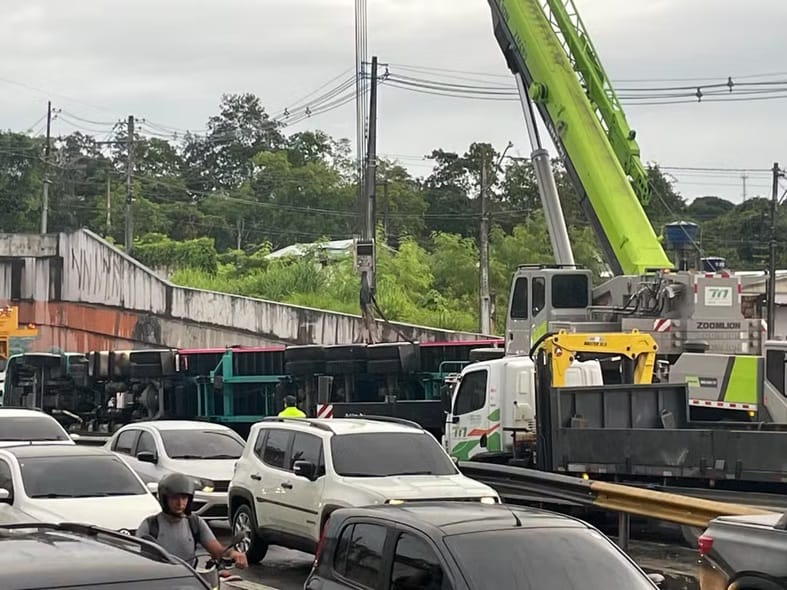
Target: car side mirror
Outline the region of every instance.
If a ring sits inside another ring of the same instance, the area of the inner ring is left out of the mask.
[[[315,464],[310,461],[295,461],[293,465],[293,473],[297,476],[305,477],[307,479],[313,482],[316,478],[317,469]]]
[[[156,464],[158,459],[156,453],[149,451],[142,451],[136,454],[136,459],[142,462],[146,462]]]
[[[660,586],[665,581],[665,577],[662,574],[658,573],[649,573],[651,574],[647,574],[647,576],[655,585]]]
[[[10,502],[11,498],[11,494],[9,490],[5,488],[0,488],[0,502]]]
[[[148,482],[146,485],[147,489],[153,494],[156,495],[158,491],[158,482]]]
[[[79,434],[75,433],[70,433],[69,436],[70,439],[75,442],[79,442],[81,440],[81,436]]]
[[[454,424],[460,423],[459,422],[459,416],[455,415],[454,414],[451,418],[451,422]]]

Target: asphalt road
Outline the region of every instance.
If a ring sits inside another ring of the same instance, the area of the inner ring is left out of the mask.
[[[658,572],[666,577],[665,583],[661,585],[661,590],[700,590],[696,580],[697,564],[697,554],[695,550],[667,544],[648,542],[632,542],[629,553],[647,573]],[[279,590],[302,590],[305,581],[311,569],[313,556],[279,547],[271,547],[262,563],[247,570],[233,572],[241,575],[244,579],[266,585]],[[216,529],[220,541],[228,538],[228,529]]]

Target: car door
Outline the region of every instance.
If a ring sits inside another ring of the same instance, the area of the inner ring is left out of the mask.
[[[288,519],[292,525],[292,532],[297,535],[308,539],[317,539],[319,535],[319,515],[320,500],[325,483],[325,471],[323,447],[323,442],[321,438],[311,434],[296,432],[294,436],[288,461],[290,473],[283,481],[290,486],[286,495],[289,508],[289,515]],[[314,464],[317,469],[315,481],[293,474],[293,466],[296,461],[308,461]]]
[[[288,457],[293,435],[292,431],[272,428],[268,430],[262,444],[255,448],[254,460],[256,469],[252,469],[250,475],[250,487],[255,499],[256,516],[258,526],[262,528],[269,528],[275,531],[292,531],[288,519],[289,515],[288,496],[290,486],[285,487],[281,484],[289,481],[291,475],[288,470]]]
[[[168,471],[161,466],[162,451],[153,434],[147,430],[141,430],[139,434],[133,454],[128,460],[129,465],[135,470],[146,483],[160,481]],[[152,463],[138,460],[137,456],[143,452],[153,453],[159,459],[157,463]]]
[[[490,415],[488,407],[488,370],[483,368],[466,372],[462,377],[455,395],[451,415],[451,423],[447,425],[450,433],[448,439],[450,455],[460,460],[467,460],[474,455],[484,451],[489,432],[490,419],[499,421],[499,410],[495,410],[498,415]]]
[[[451,568],[445,564],[436,547],[425,535],[416,531],[394,531],[393,556],[391,563],[390,575],[386,574],[387,582],[386,586],[392,590],[454,590],[456,586],[451,579]]]

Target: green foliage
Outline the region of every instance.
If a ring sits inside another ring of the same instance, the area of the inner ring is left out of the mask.
[[[208,274],[215,274],[218,268],[218,256],[212,239],[204,237],[180,242],[172,240],[164,234],[151,233],[144,236],[134,244],[134,256],[144,264],[151,267],[163,267],[173,269],[187,269],[198,270]]]
[[[281,126],[270,118],[259,98],[251,94],[223,95],[216,115],[208,119],[204,136],[187,135],[176,142],[135,134],[132,190],[134,226],[138,236],[133,254],[145,265],[168,268],[175,283],[349,313],[359,312],[359,280],[350,258],[327,262],[317,250],[297,258],[267,258],[272,251],[292,244],[348,238],[361,232],[358,178],[351,143],[312,129],[284,136]],[[377,301],[388,319],[453,329],[478,329],[480,187],[482,166],[486,173],[490,235],[490,285],[493,295],[497,332],[502,330],[511,274],[519,264],[553,260],[533,167],[528,159],[503,159],[492,144],[477,141],[460,154],[435,148],[428,157],[434,168],[417,179],[399,161],[378,161],[376,189],[378,244]],[[71,231],[86,226],[115,243],[123,243],[126,200],[127,129],[121,123],[112,138],[108,153],[91,135],[76,133],[53,140],[50,167],[43,162],[43,138],[0,131],[0,231],[37,231],[44,177],[51,178],[49,231]],[[700,223],[704,253],[728,257],[728,266],[741,269],[762,267],[769,234],[768,202],[754,198],[739,206],[715,197],[703,197],[688,205],[656,165],[647,168],[653,196],[644,208],[658,234],[666,222],[687,218]],[[595,239],[563,164],[553,161],[555,178],[576,259],[599,276],[604,268]],[[787,264],[787,209],[781,207],[778,216],[778,249]]]

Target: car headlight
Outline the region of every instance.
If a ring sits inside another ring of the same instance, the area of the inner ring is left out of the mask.
[[[495,497],[481,497],[479,501],[483,504],[497,504],[498,502],[497,498]]]
[[[208,479],[194,477],[193,480],[197,490],[206,493],[212,493],[215,487],[214,482]]]
[[[393,505],[399,505],[405,503],[405,501],[400,499],[390,499],[386,501],[386,504]]]

